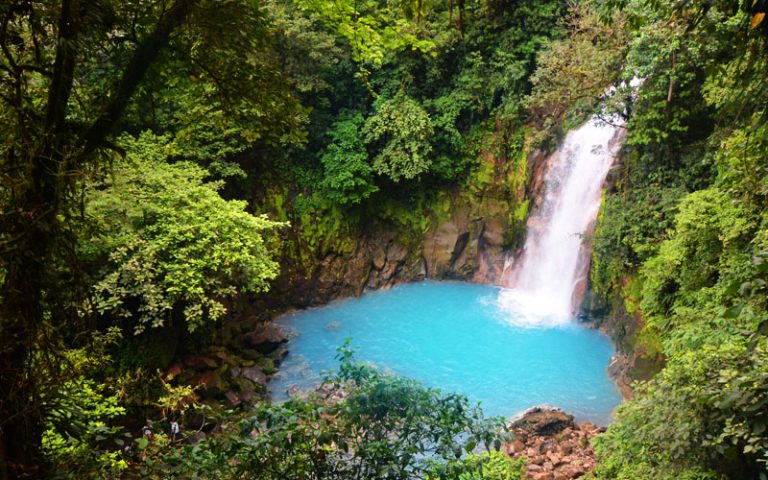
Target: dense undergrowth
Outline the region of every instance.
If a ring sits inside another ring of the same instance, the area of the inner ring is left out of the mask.
[[[607,296],[617,296],[628,314],[642,318],[644,327],[633,341],[635,351],[666,366],[651,380],[637,386],[637,397],[623,405],[609,431],[596,442],[600,463],[594,477],[610,479],[765,478],[768,470],[768,400],[765,328],[768,320],[766,251],[768,155],[766,140],[765,54],[768,40],[759,2],[692,2],[679,8],[663,3],[626,2],[625,13],[635,23],[622,76],[645,78],[628,123],[622,168],[615,175],[613,188],[607,194],[594,242],[593,287]]]
[[[593,243],[592,289],[644,325],[631,343],[635,353],[664,367],[620,409],[615,423],[595,442],[600,461],[594,478],[655,479],[766,478],[768,455],[768,113],[765,0],[584,0],[576,2],[499,0],[414,2],[189,0],[37,3],[13,0],[0,5],[0,124],[3,128],[0,251],[2,290],[0,365],[0,476],[238,478],[406,478],[517,479],[523,466],[497,452],[462,456],[480,444],[493,448],[501,430],[460,397],[447,395],[358,366],[343,350],[341,373],[330,380],[350,389],[337,403],[316,397],[239,413],[199,401],[199,390],[163,373],[173,361],[222,342],[230,335],[223,325],[244,298],[267,291],[279,272],[292,269],[310,277],[326,254],[351,250],[362,233],[378,224],[394,230],[402,245],[415,245],[459,203],[481,213],[499,198],[507,211],[506,246],[519,246],[527,208],[528,155],[535,147],[552,148],[565,131],[596,112],[627,116],[621,167],[612,173]],[[146,418],[200,425],[218,434],[193,446],[139,435]],[[271,358],[256,358],[249,363],[273,368]],[[634,77],[643,81],[635,92],[627,85]],[[378,426],[361,433],[361,423]]]
[[[480,212],[489,195],[509,206],[510,244],[518,241],[526,213],[525,104],[537,53],[550,38],[560,35],[559,20],[567,8],[564,2],[449,2],[425,3],[177,0],[173,2],[64,2],[60,5],[10,1],[0,6],[2,56],[0,120],[7,135],[2,144],[2,330],[0,474],[13,476],[104,477],[141,475],[146,450],[158,445],[141,436],[142,425],[153,419],[157,430],[166,430],[172,419],[216,431],[231,414],[214,404],[199,402],[202,391],[165,374],[171,363],[229,339],[231,318],[245,297],[266,291],[280,270],[311,277],[327,253],[352,251],[362,232],[378,224],[396,232],[399,244],[414,245],[460,201]],[[238,361],[273,372],[273,359],[259,356]],[[472,461],[480,471],[503,460],[483,457]],[[195,465],[209,474],[227,462]],[[402,389],[421,395],[418,387],[405,382]],[[216,350],[229,361],[234,354]]]

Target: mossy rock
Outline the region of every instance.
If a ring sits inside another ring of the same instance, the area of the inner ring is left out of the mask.
[[[255,362],[255,364],[262,368],[262,369],[266,375],[272,375],[276,373],[277,369],[272,358],[262,357]]]

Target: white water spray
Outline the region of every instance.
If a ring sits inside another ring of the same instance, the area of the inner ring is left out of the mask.
[[[583,247],[583,237],[591,235],[600,206],[603,183],[621,144],[622,130],[619,118],[613,117],[610,125],[594,118],[575,130],[568,133],[562,145],[547,159],[548,169],[545,174],[545,191],[541,203],[529,218],[526,242],[520,258],[509,265],[502,284],[506,289],[498,296],[501,310],[512,314],[510,322],[523,326],[551,326],[569,323],[583,291],[589,264],[589,251]]]

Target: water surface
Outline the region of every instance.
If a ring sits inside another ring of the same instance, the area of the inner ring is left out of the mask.
[[[622,399],[605,370],[614,352],[609,339],[600,333],[570,322],[558,326],[530,327],[530,322],[518,323],[506,305],[501,309],[498,301],[501,289],[492,286],[453,282],[425,281],[369,293],[357,298],[335,302],[329,305],[288,314],[277,322],[295,335],[288,343],[290,353],[269,386],[276,401],[287,398],[286,390],[294,385],[307,390],[319,382],[319,371],[337,367],[334,357],[337,349],[348,337],[359,351],[358,358],[441,390],[458,392],[481,404],[485,414],[508,417],[530,406],[545,403],[557,405],[580,419],[605,424],[610,421],[611,411]],[[544,326],[558,322],[543,322]]]

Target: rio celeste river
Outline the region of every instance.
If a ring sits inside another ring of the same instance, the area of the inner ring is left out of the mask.
[[[620,394],[605,372],[613,353],[611,341],[599,332],[582,327],[571,317],[586,287],[589,268],[589,250],[582,240],[591,235],[601,202],[602,185],[623,140],[619,119],[607,124],[595,118],[569,133],[557,150],[546,159],[545,188],[541,201],[536,203],[529,218],[525,245],[519,257],[505,261],[501,282],[506,288],[455,282],[424,282],[408,284],[284,316],[278,322],[297,335],[289,342],[290,353],[270,387],[275,401],[287,398],[287,391],[312,389],[321,379],[319,372],[335,367],[335,350],[350,337],[360,360],[372,362],[378,367],[440,389],[460,393],[481,404],[487,415],[509,417],[531,406],[544,403],[557,406],[581,419],[604,425],[610,421],[613,408],[621,401]]]
[[[491,286],[454,282],[423,281],[365,294],[359,298],[338,301],[326,306],[291,313],[279,318],[278,323],[293,336],[287,345],[290,352],[269,387],[276,401],[285,400],[289,389],[309,390],[319,383],[321,371],[337,367],[336,350],[347,338],[351,338],[359,360],[370,362],[384,370],[415,379],[428,386],[463,394],[481,405],[486,415],[509,417],[529,407],[544,403],[557,406],[576,416],[577,420],[588,420],[603,425],[610,421],[613,408],[622,400],[619,392],[605,371],[614,352],[610,340],[600,332],[580,326],[576,321],[564,319],[535,323],[526,315],[517,315],[503,300],[503,289]]]

